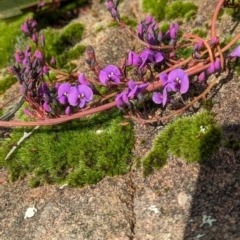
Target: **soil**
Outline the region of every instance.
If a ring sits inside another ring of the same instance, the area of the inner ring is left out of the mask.
[[[17,181],[13,183],[9,182],[6,170],[0,168],[0,240],[26,240],[30,239],[63,240],[81,240],[85,239],[100,240],[110,239],[123,240],[197,240],[240,240],[240,150],[233,151],[222,146],[205,164],[187,164],[184,160],[170,156],[167,165],[144,179],[141,168],[137,168],[134,164],[131,172],[125,175],[111,178],[106,178],[97,184],[76,189],[65,186],[45,186],[32,189],[27,186],[27,179]],[[86,27],[86,33],[81,44],[91,44],[95,49],[97,56],[101,64],[117,63],[129,49],[134,47],[136,42],[121,29],[115,28],[106,28],[97,34],[95,30],[101,26],[106,27],[111,19],[100,0],[93,0],[91,6],[79,12],[79,18],[73,21],[81,21]],[[214,103],[212,111],[216,114],[216,119],[223,131],[223,141],[233,139],[240,143],[240,122],[239,118],[240,108],[239,102],[240,94],[240,77],[233,73],[229,74],[223,73],[220,82],[210,95]],[[135,122],[136,141],[134,152],[134,159],[144,156],[150,150],[154,138],[161,130],[162,126],[141,125]],[[183,27],[184,31],[191,32],[193,28],[204,26],[209,23],[218,1],[194,0],[193,2],[199,6],[197,18],[186,23]],[[119,6],[121,12],[128,16],[140,20],[145,17],[139,6],[139,0],[123,1]],[[217,26],[219,37],[230,33],[234,27],[236,32],[240,31],[239,24],[228,16],[223,15]],[[32,218],[24,218],[26,210],[34,206],[38,210]],[[83,57],[78,62],[80,72],[88,72]],[[6,92],[2,99],[18,91],[15,86]]]

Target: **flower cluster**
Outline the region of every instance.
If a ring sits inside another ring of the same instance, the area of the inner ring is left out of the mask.
[[[120,26],[137,39],[144,47],[138,51],[130,50],[120,64],[111,64],[101,67],[96,58],[94,49],[91,45],[86,48],[86,61],[94,77],[87,79],[83,73],[79,74],[73,72],[67,73],[52,67],[56,63],[53,57],[50,65],[45,61],[44,52],[45,40],[43,35],[38,35],[36,28],[37,24],[35,20],[29,18],[21,27],[22,31],[31,37],[36,46],[36,50],[32,53],[30,46],[24,51],[18,50],[15,55],[16,64],[11,68],[11,72],[15,74],[22,87],[22,92],[32,111],[29,115],[43,119],[47,117],[58,118],[64,113],[68,115],[78,113],[82,116],[107,109],[114,106],[127,111],[134,109],[137,117],[144,121],[148,121],[146,111],[146,102],[151,100],[164,110],[166,105],[173,100],[184,94],[188,103],[175,113],[180,113],[184,111],[197,99],[201,99],[210,91],[214,84],[204,84],[208,77],[213,74],[218,75],[227,65],[226,63],[234,61],[240,57],[240,46],[231,52],[227,52],[239,38],[239,33],[228,45],[221,49],[220,38],[216,37],[215,25],[219,8],[214,13],[211,30],[211,39],[205,40],[195,34],[183,33],[184,41],[179,41],[179,25],[175,23],[170,23],[168,31],[161,32],[159,25],[153,17],[147,16],[137,27],[137,32],[133,31],[122,22],[117,9],[120,0],[106,0],[106,7],[112,17]],[[56,82],[47,83],[47,76],[50,70],[59,75]],[[201,93],[187,94],[191,86],[195,88],[200,85],[207,89]],[[179,51],[185,48],[192,50],[192,55],[186,57]],[[227,6],[221,0],[219,6]],[[160,117],[156,115],[154,121],[159,121]],[[198,76],[198,81],[191,77]]]
[[[79,80],[79,84],[73,86],[68,83],[62,83],[59,87],[58,85],[57,94],[57,99],[60,103],[66,107],[65,110],[65,114],[69,115],[71,112],[71,106],[74,107],[78,106],[80,108],[84,108],[86,104],[92,100],[93,98],[93,90],[88,86],[89,84],[88,80],[86,79],[84,74],[80,74],[78,80]]]
[[[25,33],[31,37],[32,41],[36,43],[36,45],[38,40],[37,33],[37,23],[34,19],[30,18],[31,19],[27,19],[23,25],[21,25],[21,30]]]
[[[118,108],[122,108],[127,105],[128,106],[130,106],[130,100],[137,98],[137,99],[142,101],[143,99],[142,93],[144,92],[148,85],[148,83],[142,84],[137,85],[133,80],[129,80],[128,84],[128,88],[124,91],[117,95],[115,99],[115,102]]]
[[[176,70],[172,70],[169,74],[163,73],[161,73],[159,79],[161,83],[162,83],[164,87],[163,94],[154,92],[153,95],[152,99],[155,103],[164,105],[165,106],[168,100],[168,92],[172,91],[175,92],[179,92],[182,94],[186,93],[188,91],[189,87],[189,78],[187,74],[184,70],[180,69],[174,69]]]
[[[160,45],[162,41],[169,41],[169,44],[173,45],[176,43],[177,35],[179,29],[179,25],[177,24],[171,23],[170,26],[169,30],[164,34],[159,30],[159,25],[153,17],[149,16],[147,18],[138,25],[138,37],[142,40],[143,40],[152,45],[157,46],[155,45]]]
[[[119,21],[120,20],[120,16],[117,10],[117,7],[119,3],[119,0],[107,0],[106,2],[106,6],[108,10],[113,18]]]

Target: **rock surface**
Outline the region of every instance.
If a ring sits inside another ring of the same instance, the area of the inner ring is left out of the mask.
[[[141,169],[133,167],[131,172],[123,176],[111,178],[106,178],[97,184],[77,189],[55,186],[47,186],[31,189],[27,185],[27,180],[21,180],[14,183],[8,182],[6,170],[0,170],[0,240],[26,240],[30,239],[65,240],[82,240],[86,239],[99,240],[111,239],[122,240],[132,239],[137,240],[190,240],[195,239],[208,240],[212,239],[233,240],[240,240],[240,206],[239,202],[240,190],[240,151],[233,152],[223,147],[204,165],[187,164],[181,159],[169,157],[167,165],[147,178],[143,178]],[[82,22],[86,27],[86,33],[81,44],[90,44],[94,46],[98,60],[103,66],[110,63],[119,63],[120,58],[124,56],[128,50],[134,47],[136,42],[121,29],[115,28],[106,28],[96,34],[96,29],[102,26],[105,27],[111,19],[100,0],[92,0],[92,7],[81,13],[76,21]],[[239,99],[240,95],[240,85],[238,76],[234,75],[229,79],[223,79],[224,84],[215,89],[213,99],[215,104],[213,110],[216,114],[216,118],[223,128],[224,138],[233,137],[240,141]],[[161,130],[152,126],[141,126],[135,123],[136,136],[135,157],[142,157],[151,147],[154,137]],[[197,18],[184,25],[185,31],[190,32],[193,28],[202,26],[206,23],[210,23],[212,12],[218,1],[193,0],[199,7]],[[120,6],[120,11],[129,16],[135,17],[139,20],[144,19],[137,0],[125,1]],[[229,33],[234,23],[229,16],[224,16],[224,25],[219,24],[219,35]],[[33,206],[38,210],[33,217],[24,219],[25,210]],[[79,72],[87,72],[84,56],[79,62]],[[203,224],[204,215],[209,220],[212,224]]]

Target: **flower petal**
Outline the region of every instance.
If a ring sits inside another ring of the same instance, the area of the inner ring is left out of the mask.
[[[79,96],[80,94],[76,86],[75,86],[73,87],[72,87],[68,95],[68,101],[71,106],[75,106],[78,105],[79,101]]]
[[[91,88],[86,85],[78,85],[78,90],[79,94],[84,94],[84,97],[87,102],[91,101],[93,97],[93,92]]]
[[[152,98],[153,102],[157,104],[162,104],[163,102],[163,95],[160,93],[154,92]]]
[[[109,76],[108,72],[104,71],[105,70],[100,70],[99,77],[99,79],[102,84],[102,85],[106,86],[107,85],[107,81],[109,81],[109,77],[108,74]]]
[[[60,97],[64,95],[66,93],[68,93],[71,87],[72,86],[68,83],[65,83],[61,84],[58,88],[58,97]]]
[[[84,107],[86,103],[86,99],[84,98],[80,100],[79,108],[83,108]]]

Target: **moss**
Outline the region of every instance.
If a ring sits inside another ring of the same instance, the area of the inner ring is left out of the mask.
[[[53,184],[56,183],[60,184],[67,183],[71,186],[78,187],[83,185],[96,183],[106,176],[112,176],[126,173],[129,169],[129,162],[132,156],[131,154],[134,142],[134,137],[132,125],[121,126],[122,116],[121,117],[115,109],[111,111],[95,115],[89,118],[74,121],[56,126],[48,127],[43,127],[37,130],[19,146],[7,161],[3,160],[12,147],[23,135],[24,129],[14,129],[10,139],[3,142],[0,148],[0,166],[7,168],[12,181],[30,175],[29,186],[43,185],[49,183]],[[99,134],[95,133],[98,129],[103,131]]]
[[[158,22],[163,20],[166,19],[170,20],[178,18],[183,18],[188,21],[191,18],[196,15],[198,7],[194,4],[195,3],[189,2],[175,1],[169,5],[167,0],[157,0],[159,1],[153,0],[143,0],[142,5],[143,10],[146,12],[150,13],[151,15],[155,17]]]
[[[121,17],[121,21],[122,21],[127,25],[134,28],[135,27],[137,26],[137,21],[133,19],[131,19],[127,16],[123,15]],[[118,23],[115,21],[110,22],[107,26],[110,27],[118,26]]]
[[[187,58],[191,56],[192,54],[192,47],[186,47],[184,48],[179,48],[177,51],[177,56],[180,58]]]
[[[20,37],[24,37],[23,33],[21,33],[21,31],[20,27],[24,22],[27,18],[28,18],[33,14],[27,14],[22,16],[13,18],[8,20],[0,20],[0,68],[6,67],[7,64],[13,59],[13,55],[15,50],[14,47]]]
[[[220,144],[221,136],[221,129],[216,123],[213,116],[210,112],[205,111],[203,113],[188,117],[181,117],[177,119],[173,122],[168,125],[157,137],[154,142],[153,148],[146,156],[143,160],[144,175],[147,175],[153,171],[153,169],[159,169],[167,162],[168,152],[178,157],[184,158],[188,162],[202,162],[212,155],[218,148]]]
[[[75,23],[71,24],[61,31],[56,30],[49,28],[45,30],[44,29],[45,41],[46,42],[44,52],[45,50],[45,56],[48,61],[50,61],[53,55],[56,58],[57,66],[61,68],[62,68],[66,65],[68,61],[79,57],[85,51],[85,47],[81,45],[79,45],[74,48],[75,45],[81,41],[84,29],[84,25],[80,23]]]
[[[169,29],[170,27],[170,23],[164,23],[159,27],[161,28],[159,28],[162,33],[166,33]]]
[[[205,30],[201,29],[197,29],[199,28],[195,29],[194,29],[192,33],[196,35],[197,35],[202,38],[206,38],[207,34],[207,32]]]
[[[97,33],[105,29],[103,28],[105,27],[101,26],[97,28],[96,28],[95,32]]]
[[[69,64],[70,61],[76,59],[80,58],[80,57],[85,51],[86,47],[83,45],[77,45],[76,47],[72,48],[67,51],[66,51],[62,54],[56,57],[56,61],[57,61],[59,66],[63,67],[68,64]]]
[[[237,19],[239,20],[240,18],[240,13],[239,8],[228,8],[224,9],[224,12],[226,12],[226,14],[230,15],[232,18]]]
[[[196,15],[198,7],[193,3],[192,2],[188,2],[176,1],[166,7],[166,13],[165,11],[166,18],[170,20],[173,19],[180,18],[184,18],[187,20],[188,20],[194,15]]]
[[[144,11],[150,14],[155,17],[157,18],[155,19],[159,22],[163,20],[164,20],[165,16],[165,9],[167,5],[168,1],[169,0],[157,0],[159,1],[153,0],[143,0],[142,3],[142,7]]]
[[[17,79],[16,81],[16,77],[9,75],[4,78],[0,80],[0,94],[2,94],[15,83],[16,83]]]

